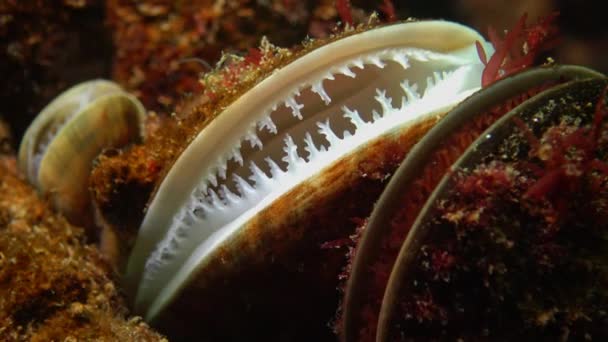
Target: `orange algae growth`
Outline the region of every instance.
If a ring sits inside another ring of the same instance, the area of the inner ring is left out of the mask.
[[[100,213],[97,224],[101,229],[99,237],[101,250],[119,269],[122,267],[121,263],[127,260],[129,249],[133,244],[148,198],[154,187],[160,173],[162,162],[162,156],[156,157],[143,147],[139,145],[120,151],[112,150],[106,152],[98,157],[97,161],[98,167],[93,168],[90,179],[90,187],[95,209]],[[123,243],[116,244],[107,238],[118,239]]]
[[[109,268],[96,249],[84,244],[84,230],[70,225],[64,218],[53,213],[48,206],[36,196],[35,191],[18,178],[14,172],[0,165],[0,295],[0,341],[50,341],[89,340],[140,341],[167,341],[138,319],[128,319],[125,305],[110,276]]]

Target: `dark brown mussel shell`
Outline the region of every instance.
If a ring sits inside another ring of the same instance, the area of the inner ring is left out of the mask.
[[[423,336],[427,340],[457,339],[462,340],[580,340],[584,339],[605,340],[608,336],[608,293],[604,290],[608,275],[608,180],[606,114],[606,93],[608,78],[571,81],[544,91],[519,105],[494,123],[462,154],[435,188],[411,227],[392,270],[383,301],[378,326],[377,341],[414,340]],[[407,161],[397,174],[387,190],[402,195],[408,184],[400,181],[408,170]],[[391,212],[378,208],[389,220],[398,216],[405,206],[402,199]]]
[[[412,150],[396,172],[377,203],[357,247],[345,293],[341,330],[341,338],[346,341],[365,340],[396,340],[398,336],[389,335],[386,327],[392,324],[386,322],[380,331],[375,331],[378,318],[392,322],[393,318],[388,312],[395,313],[399,303],[395,297],[386,297],[385,290],[390,277],[393,287],[401,288],[395,280],[393,265],[400,252],[398,270],[403,267],[402,243],[407,240],[410,246],[407,255],[415,256],[423,240],[417,231],[414,235],[411,226],[417,221],[418,213],[426,207],[427,200],[434,198],[433,190],[452,169],[452,165],[479,136],[486,136],[483,132],[506,113],[531,98],[572,80],[604,77],[595,71],[576,66],[547,66],[528,70],[501,80],[480,91],[461,103],[433,128],[425,136]],[[406,331],[403,336],[408,336]]]

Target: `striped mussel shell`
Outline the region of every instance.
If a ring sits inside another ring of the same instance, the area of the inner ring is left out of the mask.
[[[62,93],[44,108],[30,125],[24,134],[18,153],[18,165],[30,183],[36,187],[40,193],[49,198],[56,209],[62,213],[74,224],[89,226],[95,225],[88,188],[89,175],[95,158],[105,149],[121,147],[142,140],[145,109],[134,96],[128,94],[113,82],[104,80],[92,80],[75,85]]]

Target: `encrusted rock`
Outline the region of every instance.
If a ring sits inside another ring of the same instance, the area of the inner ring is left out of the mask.
[[[0,169],[0,341],[81,341],[88,340],[125,341],[167,341],[139,320],[129,320],[124,302],[113,282],[109,268],[96,248],[84,244],[84,230],[69,224],[64,218],[53,213],[45,202],[8,167],[10,163],[2,161]]]

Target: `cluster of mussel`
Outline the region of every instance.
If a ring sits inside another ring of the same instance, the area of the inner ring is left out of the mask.
[[[485,65],[478,56],[480,48],[490,57],[494,48],[474,30],[446,21],[410,21],[347,34],[299,57],[258,82],[222,111],[191,140],[185,141],[182,152],[166,169],[152,196],[124,271],[124,285],[135,311],[175,339],[237,340],[336,340],[335,330],[342,340],[409,340],[604,337],[608,336],[608,293],[603,290],[607,276],[608,164],[604,163],[608,141],[604,121],[607,78],[584,67],[550,65],[522,71],[481,87]],[[26,133],[19,154],[20,164],[30,181],[51,197],[57,208],[74,220],[88,221],[87,179],[93,158],[104,148],[138,141],[144,120],[142,105],[111,82],[93,81],[69,89],[44,110]]]

